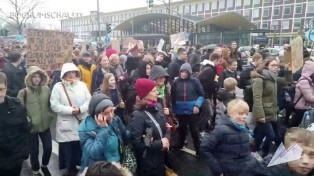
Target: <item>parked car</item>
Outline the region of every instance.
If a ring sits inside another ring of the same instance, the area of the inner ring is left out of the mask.
[[[270,55],[272,56],[276,56],[275,57],[279,56],[279,52],[281,52],[277,49],[273,48],[267,48],[267,50],[268,50]]]

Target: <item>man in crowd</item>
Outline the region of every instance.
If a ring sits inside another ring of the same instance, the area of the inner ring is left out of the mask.
[[[173,60],[170,64],[168,68],[169,80],[170,84],[172,85],[175,78],[177,78],[179,75],[180,68],[187,60],[187,53],[185,49],[183,48],[179,48],[177,52],[178,54],[178,58]]]
[[[23,161],[28,158],[30,147],[30,130],[25,107],[21,103],[18,99],[6,95],[8,89],[7,78],[4,73],[0,72],[0,135],[0,176],[20,176]]]

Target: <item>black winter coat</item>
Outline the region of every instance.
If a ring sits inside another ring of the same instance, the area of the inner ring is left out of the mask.
[[[237,71],[235,71],[233,72],[227,69],[225,69],[220,75],[218,79],[218,83],[220,88],[223,88],[224,86],[224,80],[227,78],[231,77],[237,80]]]
[[[261,164],[259,164],[255,158],[251,156],[251,152],[249,146],[249,130],[241,131],[229,120],[225,120],[229,117],[225,117],[222,124],[215,127],[213,131],[210,135],[205,137],[200,147],[200,152],[214,175],[218,175],[224,174],[224,176],[233,176],[252,174],[256,174],[265,171],[265,169],[261,169]]]
[[[216,94],[218,86],[217,82],[215,81],[215,77],[217,72],[215,67],[209,64],[202,66],[202,69],[199,73],[197,77],[199,79],[204,91],[205,95],[205,99],[213,99],[213,95]]]
[[[18,91],[26,87],[24,81],[26,75],[26,71],[24,68],[17,66],[19,67],[16,67],[10,62],[9,61],[3,70],[3,73],[5,73],[8,79],[7,78],[8,83],[7,90],[7,95],[11,97],[17,97]]]
[[[241,72],[240,75],[239,88],[243,89],[244,99],[245,102],[249,105],[250,111],[251,112],[252,112],[253,104],[253,98],[252,85],[251,72],[255,70],[256,68],[256,66],[251,63],[250,62],[250,66]]]
[[[181,60],[177,59],[174,59],[169,65],[168,70],[169,78],[169,82],[172,87],[173,83],[174,80],[176,76],[177,77],[178,77],[180,73],[179,74],[180,68],[185,62]]]
[[[137,161],[137,172],[138,176],[166,176],[165,169],[165,157],[166,151],[162,151],[162,143],[160,135],[158,130],[156,126],[153,122],[143,110],[133,112],[133,117],[131,121],[131,139]],[[152,115],[159,125],[162,131],[162,137],[167,137],[170,141],[170,132],[166,130],[166,119],[163,114],[162,109],[160,105],[157,106],[148,107],[144,109]],[[145,145],[143,135],[146,135],[146,131],[148,128],[152,128],[152,134],[153,140],[149,146]]]
[[[22,164],[22,162],[28,158],[30,150],[30,126],[28,122],[27,117],[26,109],[21,103],[18,99],[6,96],[4,103],[0,104],[0,170],[8,170]]]

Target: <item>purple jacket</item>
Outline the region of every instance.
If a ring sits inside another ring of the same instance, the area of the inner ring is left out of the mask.
[[[313,82],[311,78],[311,75],[314,74],[314,68],[313,70],[314,64],[314,62],[310,61],[306,61],[304,66],[303,67],[301,77],[296,86],[296,91],[294,101],[295,103],[298,99],[299,100],[297,104],[295,106],[296,109],[303,109],[305,110],[310,108],[310,106],[314,106],[314,86]],[[301,96],[301,100],[300,98]]]

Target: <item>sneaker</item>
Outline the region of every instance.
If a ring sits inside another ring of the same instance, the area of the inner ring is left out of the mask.
[[[36,171],[32,171],[32,176],[42,176],[42,174],[38,171],[40,170]]]
[[[44,176],[51,176],[51,174],[47,166],[41,166],[41,171],[43,172]]]
[[[262,162],[263,160],[263,159],[258,152],[251,152],[251,154],[258,162]]]

